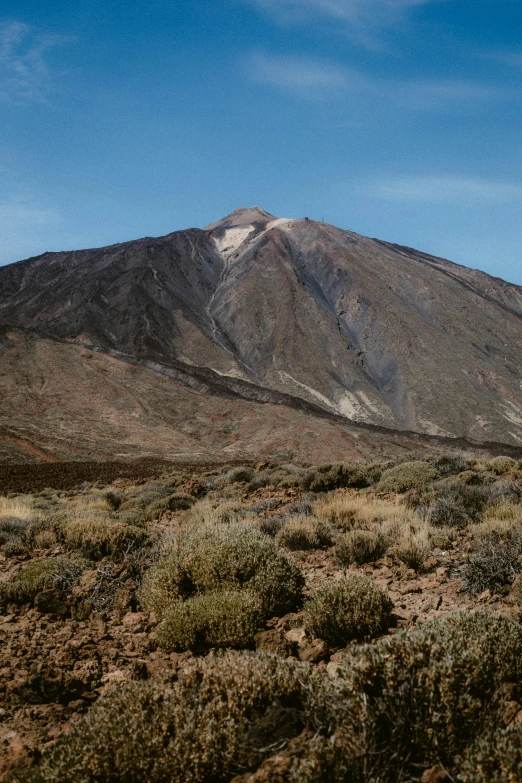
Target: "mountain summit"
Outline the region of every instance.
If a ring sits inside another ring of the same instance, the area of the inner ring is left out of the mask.
[[[259,401],[311,406],[322,415],[402,431],[519,445],[522,441],[522,395],[519,360],[522,349],[522,288],[445,260],[307,219],[277,218],[259,207],[241,208],[203,229],[191,229],[91,250],[52,253],[0,268],[0,326],[5,334],[18,328],[35,338],[86,346],[151,371],[175,372],[183,387],[205,377],[205,394],[225,393]],[[4,388],[4,424],[9,417],[5,410],[11,390]]]

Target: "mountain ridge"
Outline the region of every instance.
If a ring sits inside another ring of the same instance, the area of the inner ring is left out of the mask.
[[[173,368],[177,361],[308,403],[343,419],[399,431],[466,440],[473,443],[502,442],[516,446],[522,443],[522,393],[518,360],[522,346],[522,287],[413,249],[374,239],[305,218],[277,218],[259,207],[241,208],[203,229],[189,229],[93,249],[45,254],[0,268],[0,327],[36,330],[44,337],[81,343]]]

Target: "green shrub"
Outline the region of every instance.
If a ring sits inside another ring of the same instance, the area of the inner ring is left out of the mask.
[[[519,783],[522,767],[522,725],[518,723],[507,728],[497,727],[474,741],[464,752],[462,762],[458,765],[459,771],[458,780],[462,783]]]
[[[429,507],[426,515],[429,523],[437,527],[449,527],[464,528],[469,520],[469,516],[462,498],[457,495],[453,496],[447,494],[445,495],[439,495]]]
[[[328,464],[311,468],[301,481],[303,488],[312,492],[324,492],[344,487],[363,488],[369,486],[380,478],[384,466],[379,463],[369,464],[365,463],[351,462],[340,464]]]
[[[207,647],[221,647],[244,648],[253,646],[255,634],[262,625],[262,611],[260,603],[257,598],[246,590],[240,591],[223,591],[205,594],[174,603],[167,611],[158,628],[158,644],[166,651],[202,650]]]
[[[16,518],[2,518],[0,521],[0,545],[3,545],[4,554],[8,554],[5,548],[8,545],[21,547],[23,550],[26,539],[26,531],[29,524],[27,520]]]
[[[435,535],[430,537],[430,543],[433,548],[443,550],[448,550],[452,548],[452,543],[450,539],[444,536],[439,535]]]
[[[62,558],[43,558],[31,562],[21,571],[9,580],[0,583],[0,605],[15,603],[21,604],[31,602],[38,593],[45,589],[54,588],[64,584],[71,585],[77,580],[88,565],[85,561]]]
[[[147,610],[154,610],[160,616],[173,601],[202,593],[246,588],[260,599],[265,617],[287,612],[296,607],[301,595],[304,579],[298,566],[269,538],[257,530],[238,524],[231,524],[200,528],[188,534],[178,536],[171,548],[150,571],[146,572],[140,594],[140,601]]]
[[[497,480],[488,487],[489,497],[489,502],[495,504],[507,502],[519,503],[522,497],[522,487],[517,482],[509,480]]]
[[[475,470],[466,470],[458,474],[457,478],[460,483],[471,486],[481,486],[488,483],[495,478],[494,474],[474,471]]]
[[[268,517],[260,520],[257,526],[260,531],[264,534],[274,539],[283,526],[284,522],[281,518]]]
[[[350,641],[372,637],[386,629],[393,605],[392,601],[375,583],[371,578],[354,573],[319,590],[315,596],[305,604],[305,627],[310,634],[320,638],[333,647],[343,647]]]
[[[352,691],[364,694],[368,705],[367,721],[373,726],[370,733],[374,749],[381,748],[380,770],[382,775],[377,780],[411,779],[413,769],[439,762],[450,769],[454,758],[495,719],[495,698],[502,683],[520,682],[522,674],[522,628],[516,623],[501,616],[485,612],[460,612],[393,636],[354,650],[341,671],[347,698]],[[403,774],[409,769],[410,775]]]
[[[436,457],[431,464],[438,472],[440,476],[444,477],[461,473],[467,470],[468,466],[468,461],[465,457],[455,454],[447,454]]]
[[[120,507],[122,503],[122,499],[120,495],[112,491],[104,493],[104,498],[110,507],[113,511],[117,511]]]
[[[1,545],[1,550],[3,554],[7,557],[13,557],[18,556],[23,554],[27,554],[28,550],[22,541],[14,538],[9,540],[5,543]]]
[[[371,562],[374,562],[385,555],[388,545],[388,541],[385,535],[379,531],[370,531],[356,529],[338,537],[335,550],[337,557],[343,566],[348,566],[355,564],[360,565]]]
[[[83,556],[89,559],[97,560],[109,555],[113,558],[117,559],[122,557],[129,552],[142,546],[148,541],[148,535],[143,528],[128,525],[102,517],[93,517],[85,516],[70,520],[64,526],[65,541],[68,546],[80,549]]]
[[[227,475],[228,483],[246,483],[252,480],[254,473],[253,469],[245,467],[239,467],[231,469]]]
[[[395,556],[405,564],[409,568],[418,571],[429,556],[430,552],[430,543],[428,535],[422,532],[418,532],[417,534],[403,535],[394,550]]]
[[[306,666],[285,662],[277,656],[230,652],[212,659],[201,659],[181,670],[178,681],[172,685],[159,681],[129,683],[98,701],[70,733],[61,735],[52,748],[44,754],[38,766],[22,770],[16,776],[23,783],[162,783],[168,781],[188,783],[223,783],[231,779],[237,770],[255,768],[266,755],[300,733],[304,725],[312,675]]]
[[[306,516],[295,516],[286,519],[276,538],[279,544],[291,550],[302,550],[325,549],[333,545],[333,541],[331,531],[327,525],[314,517]]]
[[[514,581],[518,573],[522,572],[522,532],[516,528],[502,534],[492,533],[482,539],[480,546],[470,557],[463,571],[463,581],[465,589],[471,593],[478,594],[488,589],[493,593],[503,593]]]
[[[172,511],[187,510],[191,508],[194,503],[194,498],[185,493],[176,492],[163,497],[157,497],[142,509],[141,513],[145,521],[156,521],[165,511]]]
[[[464,527],[469,518],[477,522],[485,506],[492,500],[492,488],[488,486],[479,486],[463,484],[453,481],[449,483],[439,484],[434,487],[432,501],[427,508],[427,519],[436,526]]]
[[[439,478],[439,472],[431,465],[422,461],[407,462],[385,471],[382,475],[377,488],[382,492],[394,492],[401,494],[413,489],[417,489],[426,486],[431,482]]]
[[[490,466],[493,471],[496,475],[502,475],[518,469],[518,464],[516,460],[512,458],[505,456],[498,456],[490,461]]]

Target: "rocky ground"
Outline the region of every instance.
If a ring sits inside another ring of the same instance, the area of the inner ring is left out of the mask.
[[[0,780],[5,779],[9,772],[37,761],[62,732],[68,732],[97,699],[127,681],[160,678],[169,680],[195,655],[191,651],[168,653],[159,649],[156,632],[158,618],[140,607],[136,592],[141,576],[128,552],[123,557],[103,556],[90,564],[72,586],[46,587],[30,601],[5,603],[0,618]],[[447,548],[436,547],[434,537],[422,563],[411,569],[392,549],[373,563],[343,565],[338,560],[335,534],[329,547],[286,550],[296,560],[306,579],[305,596],[313,596],[320,588],[345,577],[347,570],[366,573],[391,596],[394,606],[387,631],[388,635],[458,610],[482,607],[520,621],[522,613],[509,587],[472,593],[463,586],[463,571],[478,544],[471,525],[445,529]],[[312,495],[298,487],[265,486],[254,489],[246,482],[238,482],[207,490],[215,475],[186,474],[162,479],[164,484],[176,483],[178,496],[190,497],[191,511],[163,509],[145,523],[153,540],[180,530],[181,522],[198,507],[224,509],[220,522],[226,522],[226,513],[246,517],[248,524],[284,520],[299,501],[310,504],[313,512],[321,519],[321,504],[335,499],[346,504],[362,496],[365,502],[381,501],[396,509],[406,508],[403,495],[379,491],[379,485],[364,489],[342,488]],[[310,637],[304,630],[301,610],[268,621],[255,637],[255,646],[289,658],[314,663],[334,678],[345,653],[342,649],[330,649],[323,640]],[[84,509],[112,491],[125,499],[137,490],[135,483],[121,478],[106,486],[87,484],[67,492],[47,490],[45,502],[37,495],[30,497],[40,520],[59,510],[72,509],[79,498]],[[49,546],[3,546],[0,555],[0,585],[9,581],[35,559],[71,556],[71,545],[58,539]],[[522,706],[513,700],[513,716],[522,714]],[[91,614],[77,610],[90,600]],[[17,497],[27,503],[27,495]]]

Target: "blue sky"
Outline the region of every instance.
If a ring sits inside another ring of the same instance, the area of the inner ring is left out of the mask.
[[[416,247],[522,284],[522,3],[518,0],[199,0],[74,0],[6,0],[0,21],[0,265],[49,250],[92,247],[209,223],[240,206],[258,205],[279,216],[317,218],[361,233]]]

